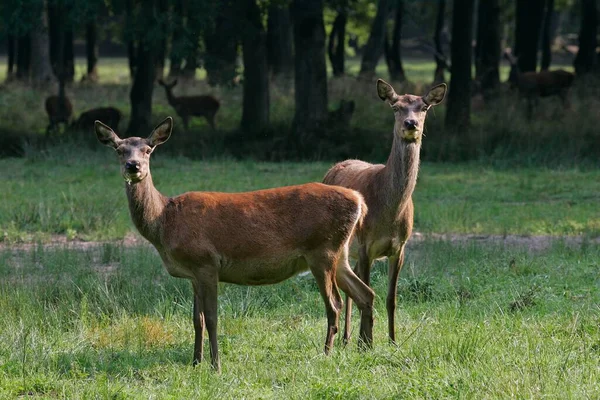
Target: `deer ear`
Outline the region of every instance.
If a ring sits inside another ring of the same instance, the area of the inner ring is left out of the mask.
[[[435,106],[442,102],[445,97],[447,90],[447,86],[444,82],[440,84],[435,86],[429,90],[429,92],[422,97],[423,101],[427,104],[431,106]]]
[[[388,83],[381,79],[377,79],[377,93],[381,100],[386,100],[391,104],[396,103],[398,96],[392,86]]]
[[[155,127],[153,131],[147,139],[146,139],[149,146],[153,147],[162,144],[168,140],[171,134],[172,130],[173,123],[173,119],[169,116],[163,121]]]
[[[95,122],[95,130],[98,140],[104,145],[112,147],[116,149],[122,141],[111,128],[101,122],[101,121],[97,120]]]

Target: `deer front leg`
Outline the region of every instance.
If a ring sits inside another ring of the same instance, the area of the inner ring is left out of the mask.
[[[386,306],[388,317],[388,325],[389,339],[391,343],[395,343],[395,315],[397,291],[397,286],[399,274],[402,268],[404,260],[404,245],[402,245],[399,252],[393,255],[388,258],[388,292],[386,300]]]
[[[196,289],[194,291],[193,318],[193,320],[195,335],[193,361],[194,366],[198,365],[203,359],[203,350],[204,328],[204,308],[202,300],[199,296]]]

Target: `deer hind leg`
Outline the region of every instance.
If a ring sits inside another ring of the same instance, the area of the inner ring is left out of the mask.
[[[194,366],[198,365],[203,359],[203,349],[204,329],[205,325],[204,320],[204,308],[203,299],[199,296],[198,291],[195,287],[194,290],[193,320],[195,334],[193,361]]]
[[[311,271],[314,276],[320,292],[325,304],[327,319],[327,332],[324,350],[325,354],[329,354],[332,347],[334,338],[337,333],[338,329],[339,312],[343,305],[343,302],[339,292],[335,277],[337,257],[334,258],[328,257],[323,258],[315,257],[310,259],[309,263]]]
[[[395,344],[395,315],[397,291],[398,278],[404,262],[404,244],[398,253],[388,258],[388,292],[386,300],[386,306],[388,317],[388,329],[390,342]]]
[[[208,122],[210,126],[213,131],[216,130],[215,121],[215,116],[214,114],[210,114],[206,116],[207,122]]]
[[[348,262],[347,253],[347,248],[346,248],[338,264],[337,272],[336,276],[338,285],[357,305],[361,312],[361,321],[359,339],[359,345],[362,347],[371,347],[373,339],[372,337],[373,321],[373,306],[375,294],[372,289],[367,286],[352,270]]]
[[[360,245],[358,250],[358,254],[359,258],[354,271],[364,283],[366,278],[366,285],[369,286],[370,276],[371,263],[367,255],[366,246]],[[351,332],[352,302],[352,298],[346,294],[346,298],[345,321],[343,339],[345,345],[350,342]],[[365,279],[363,279],[363,275],[367,275]]]

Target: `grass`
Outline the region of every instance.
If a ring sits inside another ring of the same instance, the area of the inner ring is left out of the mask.
[[[521,234],[526,235],[598,235],[600,231],[600,215],[596,212],[600,190],[600,173],[593,169],[499,168],[483,164],[441,164],[423,163],[414,197],[416,206],[415,229],[420,232],[433,233]],[[47,240],[52,234],[87,240],[121,239],[134,229],[130,221],[117,159],[109,148],[93,143],[94,149],[78,148],[71,144],[54,148],[44,153],[18,159],[0,159],[0,239],[9,242]],[[193,190],[238,192],[321,180],[331,163],[262,163],[250,161],[218,160],[196,161],[167,154],[170,142],[155,151],[151,165],[155,184],[165,195],[174,195]]]
[[[594,397],[599,388],[600,336],[600,284],[598,273],[599,246],[566,247],[560,244],[536,255],[522,249],[480,245],[453,246],[447,243],[428,241],[411,247],[399,285],[398,346],[387,345],[385,302],[387,275],[384,265],[374,268],[372,282],[377,293],[374,350],[359,353],[355,341],[344,349],[338,340],[330,357],[321,354],[326,325],[322,303],[312,276],[297,277],[278,285],[253,288],[225,285],[220,288],[219,343],[224,373],[216,376],[205,363],[195,369],[190,366],[193,343],[191,316],[191,284],[167,276],[155,251],[146,247],[128,248],[112,245],[82,251],[36,247],[31,252],[0,251],[0,306],[4,312],[0,324],[0,397],[39,396],[46,398],[344,398],[507,398],[573,398]]]

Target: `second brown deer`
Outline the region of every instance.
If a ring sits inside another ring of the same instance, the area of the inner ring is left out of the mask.
[[[325,176],[323,182],[332,185],[338,185],[359,191],[364,197],[369,210],[364,222],[356,231],[355,236],[358,251],[355,272],[368,286],[370,282],[370,271],[374,260],[387,257],[389,266],[388,275],[389,282],[386,303],[389,337],[395,343],[395,312],[398,277],[404,262],[405,246],[412,232],[414,209],[412,195],[416,184],[419,165],[421,144],[425,119],[428,110],[442,102],[445,96],[447,85],[443,83],[433,87],[423,96],[407,94],[401,96],[397,94],[390,84],[380,79],[377,82],[377,93],[381,99],[388,102],[394,112],[395,119],[392,148],[386,164],[372,164],[358,160],[347,160],[333,166]],[[352,300],[347,298],[345,320],[344,341],[348,342],[350,335],[351,313]]]
[[[162,80],[157,81],[159,84],[164,87],[169,104],[173,107],[177,114],[182,119],[185,129],[189,130],[189,122],[190,118],[196,116],[205,118],[213,130],[215,129],[215,116],[220,107],[220,103],[217,99],[210,95],[176,96],[173,93],[173,87],[178,83],[177,79],[168,84]]]
[[[114,107],[97,107],[99,108],[94,108],[81,113],[76,121],[71,124],[70,128],[73,129],[82,131],[94,129],[95,121],[99,120],[108,125],[117,128],[122,117],[122,114],[120,110]]]
[[[121,139],[107,126],[96,120],[96,133],[100,142],[116,150],[120,164],[132,220],[139,232],[156,248],[169,274],[191,280],[194,291],[194,309],[193,316],[195,332],[194,365],[202,360],[203,352],[203,334],[205,326],[208,332],[212,365],[218,370],[220,365],[217,347],[217,291],[219,281],[243,285],[261,285],[278,283],[304,271],[311,270],[325,303],[327,319],[325,353],[329,352],[338,329],[338,317],[343,304],[337,285],[357,303],[362,312],[360,337],[367,346],[372,342],[373,309],[374,292],[355,275],[348,263],[349,242],[356,227],[363,221],[367,208],[361,195],[353,190],[316,183],[243,193],[192,192],[167,198],[154,187],[149,166],[150,156],[157,146],[167,141],[173,128],[170,116],[156,127],[148,138],[133,137]]]

